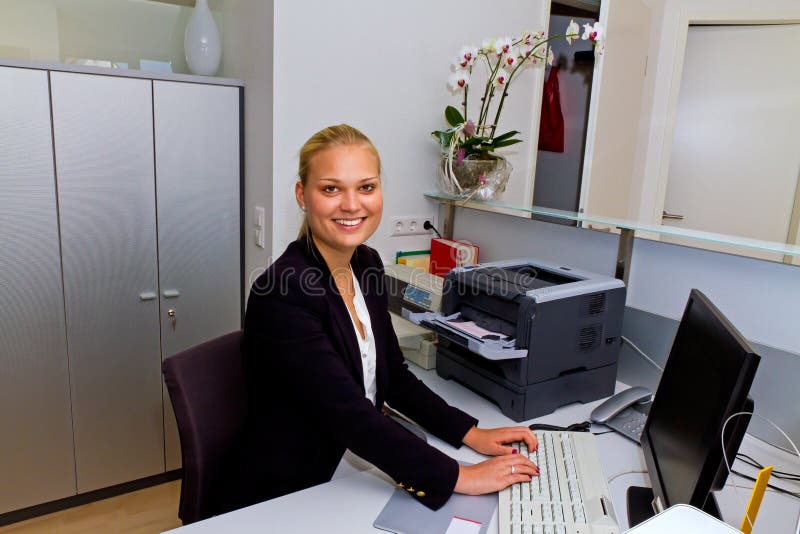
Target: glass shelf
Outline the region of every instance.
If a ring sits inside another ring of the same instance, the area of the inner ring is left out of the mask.
[[[693,241],[702,242],[773,253],[789,256],[800,256],[800,246],[703,231],[682,228],[674,226],[651,224],[632,220],[608,217],[534,206],[523,206],[504,201],[491,201],[487,202],[472,200],[465,203],[463,198],[436,192],[423,193],[427,198],[458,207],[478,209],[490,208],[525,214],[544,216],[583,223],[587,223],[625,230],[629,230],[685,239]]]

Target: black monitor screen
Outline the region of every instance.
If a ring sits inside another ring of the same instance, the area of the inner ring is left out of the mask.
[[[679,503],[690,504],[702,508],[708,494],[712,490],[723,460],[720,437],[724,422],[732,414],[745,409],[748,405],[747,397],[759,360],[743,337],[707,298],[697,290],[692,290],[652,405],[644,431],[642,442],[655,495],[661,498],[664,507]],[[745,428],[732,422],[726,428],[726,438],[736,426],[743,431],[726,442],[726,451],[735,454]]]

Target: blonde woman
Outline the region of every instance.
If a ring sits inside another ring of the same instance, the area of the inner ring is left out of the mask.
[[[254,284],[248,303],[245,326],[245,371],[250,399],[250,421],[243,445],[249,463],[240,470],[236,484],[247,489],[249,504],[329,481],[347,448],[378,467],[427,507],[437,509],[455,492],[470,494],[490,493],[538,475],[538,467],[505,444],[522,440],[533,450],[537,442],[528,427],[479,429],[477,420],[442,400],[408,370],[391,325],[383,283],[383,267],[377,252],[363,244],[379,226],[383,205],[380,156],[370,140],[354,127],[339,125],[326,128],[313,135],[300,150],[296,201],[306,217],[299,236]],[[385,402],[456,448],[464,443],[478,452],[496,457],[471,466],[462,466],[381,413]]]

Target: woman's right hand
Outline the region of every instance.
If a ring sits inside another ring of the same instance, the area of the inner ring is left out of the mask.
[[[478,495],[496,492],[516,483],[527,482],[531,480],[533,476],[539,476],[539,468],[527,458],[519,454],[507,454],[509,455],[498,456],[470,466],[459,465],[459,474],[454,491],[461,494]]]

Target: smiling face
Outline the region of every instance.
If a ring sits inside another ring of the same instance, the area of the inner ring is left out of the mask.
[[[379,163],[371,147],[362,144],[336,146],[323,150],[314,155],[310,161],[305,185],[297,181],[295,191],[298,204],[305,209],[308,222],[314,242],[328,262],[334,255],[349,258],[355,249],[374,233],[380,223],[383,203],[380,176]]]

